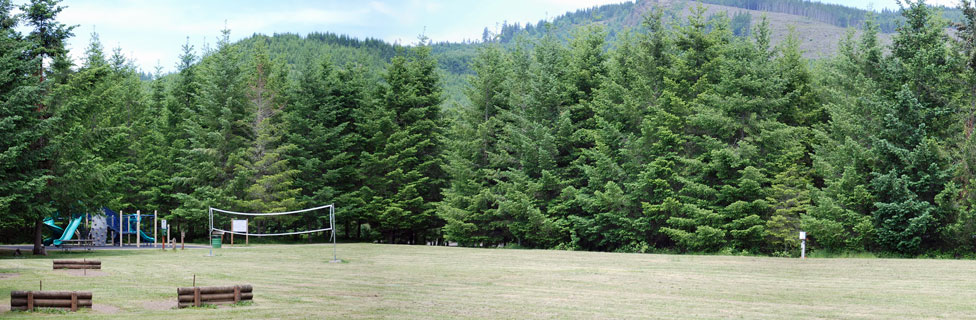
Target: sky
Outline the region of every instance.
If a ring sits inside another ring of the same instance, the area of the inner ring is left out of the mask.
[[[370,37],[403,44],[413,44],[422,33],[435,42],[449,41],[479,40],[485,27],[496,32],[502,22],[534,23],[544,19],[551,19],[566,12],[605,4],[625,2],[621,0],[375,0],[353,1],[325,0],[288,0],[268,1],[248,0],[226,1],[173,0],[161,1],[133,0],[67,0],[62,3],[66,8],[57,19],[68,25],[78,25],[68,45],[76,62],[84,54],[93,33],[97,33],[106,53],[117,47],[142,70],[151,71],[159,64],[165,72],[174,71],[181,45],[189,41],[199,51],[204,46],[213,46],[225,25],[231,32],[232,41],[256,34],[330,32],[362,38]],[[821,0],[827,2],[877,10],[897,8],[895,0]],[[955,5],[959,0],[928,0],[928,3]]]

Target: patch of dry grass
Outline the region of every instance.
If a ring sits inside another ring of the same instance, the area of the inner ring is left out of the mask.
[[[976,314],[975,261],[951,260],[861,259],[788,259],[780,258],[602,253],[535,250],[480,249],[363,244],[341,244],[338,251],[343,264],[331,263],[331,245],[276,245],[219,249],[216,257],[206,257],[207,250],[167,251],[136,251],[102,256],[104,277],[71,276],[51,270],[50,259],[0,260],[0,272],[20,274],[14,278],[0,278],[0,303],[8,307],[10,290],[35,289],[40,278],[48,290],[93,290],[96,309],[68,315],[86,319],[106,316],[203,319],[222,318],[707,318],[968,318]],[[254,284],[254,305],[211,309],[171,309],[176,299],[176,287],[190,286],[195,273],[198,285]],[[11,312],[0,314],[0,318],[20,318],[30,314]]]

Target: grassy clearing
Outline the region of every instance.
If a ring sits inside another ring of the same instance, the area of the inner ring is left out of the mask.
[[[81,318],[100,318],[110,314],[123,317],[213,319],[220,318],[712,318],[968,318],[976,315],[976,262],[967,260],[881,259],[798,259],[751,257],[671,255],[459,248],[363,244],[339,244],[339,256],[345,263],[331,263],[331,245],[267,245],[216,250],[216,257],[206,257],[207,249],[179,251],[111,251],[86,254],[56,254],[46,259],[0,259],[0,302],[0,319],[63,315],[9,312],[9,291],[35,289],[40,278],[48,290],[93,290],[96,309],[66,315]],[[190,286],[195,273],[198,285],[254,284],[254,304],[232,307],[176,309],[176,287]],[[94,277],[52,270],[50,258],[101,258],[104,272]]]

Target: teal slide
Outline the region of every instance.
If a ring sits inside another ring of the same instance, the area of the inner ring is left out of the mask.
[[[59,238],[64,234],[64,229],[60,227],[55,224],[55,219],[52,217],[48,217],[43,220],[43,224],[51,231],[55,238]],[[43,244],[47,246],[53,243],[52,237],[43,239]]]
[[[154,243],[155,241],[155,239],[147,234],[141,230],[139,230],[139,234],[143,241],[147,242],[148,243]]]
[[[48,227],[53,233],[55,233],[57,237],[60,237],[61,233],[62,235],[64,231],[64,229],[56,225],[53,217],[48,217],[43,220],[44,225]]]
[[[55,239],[53,242],[54,245],[59,246],[65,241],[70,240],[74,235],[81,223],[84,218],[84,215],[81,215],[72,219],[67,227],[62,234],[59,239]]]

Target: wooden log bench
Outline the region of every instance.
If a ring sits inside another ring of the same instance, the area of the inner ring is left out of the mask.
[[[243,301],[251,301],[253,298],[253,289],[251,285],[237,285],[233,286],[197,287],[181,287],[177,289],[178,297],[178,308],[197,307],[207,304],[231,304]]]
[[[53,260],[53,269],[101,269],[101,262],[98,260]]]
[[[11,291],[11,310],[34,310],[37,308],[66,308],[76,312],[80,308],[92,308],[92,292],[64,291]]]

